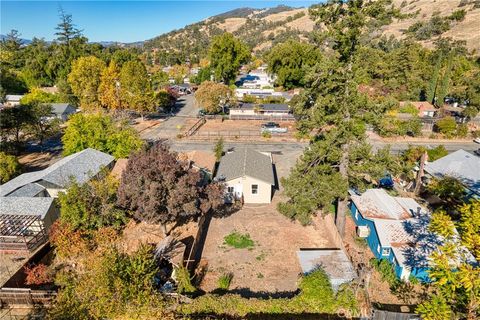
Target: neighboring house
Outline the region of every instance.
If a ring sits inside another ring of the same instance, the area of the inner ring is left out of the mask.
[[[33,250],[46,241],[49,228],[58,217],[58,208],[55,204],[54,198],[58,197],[58,193],[67,189],[72,179],[79,183],[84,183],[97,176],[104,167],[110,168],[114,162],[114,157],[99,151],[89,148],[64,158],[43,170],[23,174],[0,186],[0,250],[10,251]]]
[[[417,101],[413,102],[407,101],[403,101],[405,102],[400,102],[400,108],[410,105],[417,109],[419,118],[420,117],[433,117],[437,114],[437,109],[430,103],[426,101]]]
[[[428,282],[428,258],[438,245],[440,240],[428,231],[428,226],[430,219],[430,214],[413,199],[409,198],[391,196],[383,189],[369,189],[361,195],[351,195],[350,211],[357,228],[357,233],[360,237],[365,238],[371,251],[377,259],[387,259],[394,267],[395,273],[399,279],[408,280],[412,276]]]
[[[461,149],[425,165],[425,171],[430,175],[437,178],[442,178],[448,176],[458,179],[465,187],[467,191],[467,198],[471,198],[471,197],[480,199],[480,157],[474,155]]]
[[[4,107],[13,107],[19,105],[20,105],[20,101],[23,97],[23,95],[8,95],[8,93],[5,97]]]
[[[29,197],[40,197],[44,196],[51,197],[57,197],[59,191],[63,191],[67,188],[73,178],[77,183],[84,183],[97,176],[103,167],[112,167],[114,162],[114,157],[102,152],[89,148],[63,158],[49,167],[43,170],[22,174],[0,186],[0,196]]]
[[[77,112],[76,108],[71,105],[67,103],[51,103],[52,109],[52,116],[62,120],[63,121],[67,121],[69,116]]]
[[[256,98],[275,97],[282,97],[282,93],[281,92],[277,92],[276,93],[274,89],[265,89],[245,88],[236,88],[235,91],[235,95],[238,99],[242,99],[246,96],[252,96]]]
[[[198,171],[202,174],[203,181],[205,184],[212,180],[216,162],[216,159],[213,153],[209,152],[201,151],[195,151],[183,152],[178,155],[180,160],[189,162],[190,166],[194,169]]]
[[[273,117],[293,117],[291,113],[290,107],[286,104],[261,104],[242,103],[238,107],[229,109],[230,118],[242,118],[251,116],[253,117],[258,116]]]
[[[227,152],[222,158],[219,165],[216,176],[216,180],[225,182],[227,189],[227,196],[226,202],[232,202],[235,200],[243,200],[244,203],[270,203],[272,196],[272,190],[275,185],[274,175],[271,154],[258,152],[248,148],[232,152]]]
[[[240,79],[240,83],[243,88],[261,89],[267,87],[273,87],[274,83],[274,78],[264,71],[262,70],[256,69],[258,70],[252,70],[251,72]]]
[[[59,92],[59,88],[56,86],[52,86],[54,87],[40,87],[39,89],[44,92],[52,94],[58,94]]]

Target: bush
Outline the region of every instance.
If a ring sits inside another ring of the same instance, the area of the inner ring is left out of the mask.
[[[233,274],[231,273],[226,273],[221,276],[218,281],[218,287],[223,290],[228,290],[230,286],[231,282],[233,278]]]
[[[262,133],[262,137],[266,138],[268,139],[272,137],[271,133],[268,131],[263,131]]]
[[[241,234],[237,232],[233,232],[228,235],[224,237],[224,244],[225,244],[234,248],[240,249],[245,248],[253,248],[255,244],[253,240],[251,239],[249,234]]]
[[[15,177],[15,176],[19,174],[20,170],[20,165],[16,157],[12,155],[9,155],[3,152],[0,152],[0,184],[3,184]]]
[[[388,260],[384,259],[378,259],[374,258],[370,260],[370,262],[375,269],[380,273],[382,280],[387,282],[392,287],[396,285],[399,280],[396,275],[395,273],[392,265]]]
[[[435,125],[436,130],[441,133],[448,137],[452,137],[455,133],[457,127],[455,119],[453,117],[447,116],[449,117],[444,117],[444,118],[437,121]]]
[[[439,159],[447,155],[448,155],[448,151],[446,149],[443,145],[440,145],[432,149],[428,149],[427,152],[428,156],[428,160],[431,162]]]
[[[52,271],[49,267],[44,264],[40,263],[41,264],[30,266],[32,267],[26,266],[24,267],[24,271],[26,275],[26,277],[25,284],[30,285],[40,285],[49,283],[53,281]]]
[[[465,138],[468,134],[468,126],[465,124],[461,124],[459,125],[458,125],[456,130],[456,134],[458,137]]]
[[[196,291],[196,288],[192,285],[189,272],[188,271],[185,267],[181,266],[176,268],[175,269],[177,285],[177,292],[181,294],[186,293],[192,293]]]

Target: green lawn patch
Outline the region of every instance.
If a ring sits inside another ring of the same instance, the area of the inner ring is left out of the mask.
[[[254,241],[251,239],[249,234],[242,234],[238,232],[235,231],[224,237],[224,244],[237,249],[248,248],[253,248],[255,245]]]

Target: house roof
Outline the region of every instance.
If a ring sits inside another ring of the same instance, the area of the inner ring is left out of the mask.
[[[258,152],[248,148],[245,148],[238,151],[228,153],[223,156],[218,167],[217,178],[225,179],[226,182],[240,177],[247,176],[254,178],[273,185],[275,184],[271,156]]]
[[[288,112],[290,109],[288,105],[286,104],[261,104],[247,103],[243,103],[238,106],[238,109],[251,110],[255,109],[255,107],[257,107],[262,110],[267,111],[281,111]]]
[[[14,101],[19,102],[23,97],[23,95],[7,95],[5,97],[7,102],[8,101]]]
[[[404,101],[400,102],[400,107],[402,107],[410,104],[411,105],[421,112],[432,111],[437,111],[437,110],[430,102],[424,101]]]
[[[179,154],[179,157],[183,160],[185,160],[193,162],[195,166],[204,169],[208,170],[212,173],[215,166],[216,161],[216,157],[210,152],[200,151],[196,150],[196,151],[183,152]]]
[[[54,204],[54,198],[48,197],[0,197],[0,214],[5,215],[15,215],[38,216],[44,218],[50,209]]]
[[[409,233],[405,227],[404,221],[398,220],[373,219],[376,229],[379,240],[381,245],[384,246],[389,247],[408,244],[414,240],[411,233]],[[410,222],[414,222],[410,218]]]
[[[69,104],[67,103],[51,103],[52,111],[55,114],[59,115],[67,113],[73,113],[75,112],[75,108]],[[67,112],[70,110],[72,112]]]
[[[425,165],[425,171],[438,178],[448,176],[456,178],[464,184],[464,185],[477,194],[480,195],[480,157],[478,157],[461,149],[457,151]]]
[[[46,189],[42,186],[36,183],[29,183],[25,185],[24,186],[17,189],[8,195],[10,197],[35,197],[40,193]]]
[[[37,182],[40,184],[52,184],[61,188],[65,188],[70,182],[72,178],[79,183],[85,183],[93,176],[99,173],[102,167],[108,166],[114,161],[114,157],[94,149],[88,148],[81,151],[63,158],[49,167],[43,170],[30,173],[23,174],[15,178],[0,186],[0,196],[6,196],[10,194],[14,191],[30,183]]]
[[[390,196],[384,189],[369,189],[361,195],[352,195],[351,198],[364,218],[375,218],[397,220],[402,220],[410,218],[416,214],[419,209],[422,210],[422,208],[415,200],[410,198],[394,197]]]

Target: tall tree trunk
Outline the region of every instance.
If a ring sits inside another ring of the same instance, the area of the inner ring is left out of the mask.
[[[337,228],[341,237],[344,238],[345,234],[345,228],[347,209],[348,211],[347,204],[347,196],[343,199],[338,199],[337,213],[336,222]],[[342,176],[348,180],[348,176],[349,154],[349,144],[345,143],[342,147],[342,156],[339,167],[339,171]]]

